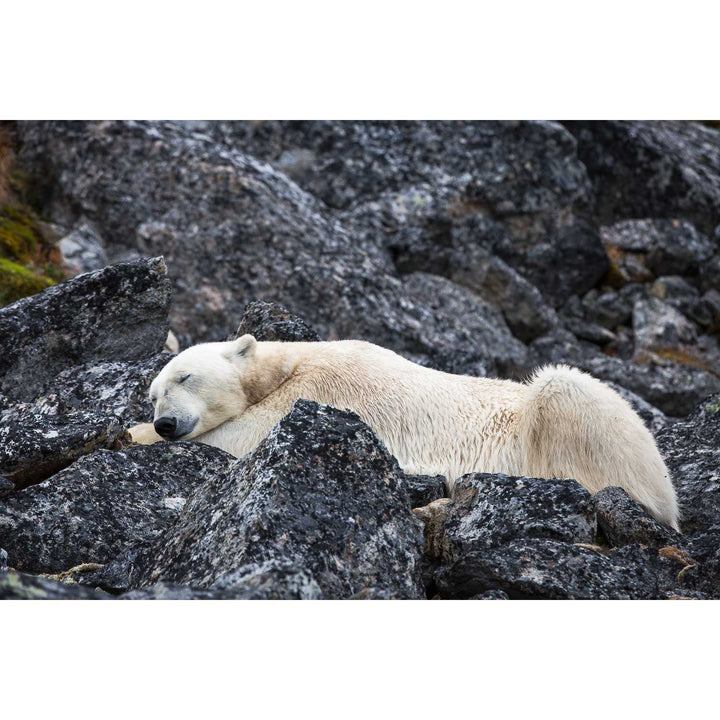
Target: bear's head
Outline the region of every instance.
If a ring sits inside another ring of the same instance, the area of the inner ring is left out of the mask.
[[[154,426],[157,433],[166,439],[175,440],[190,440],[203,434],[232,418],[241,415],[250,403],[244,389],[244,378],[253,364],[258,343],[252,335],[244,335],[235,341],[199,344],[183,351],[166,365],[151,384],[149,394],[154,407]]]

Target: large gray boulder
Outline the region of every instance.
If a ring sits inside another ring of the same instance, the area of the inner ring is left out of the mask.
[[[131,578],[135,588],[162,582],[200,587],[229,587],[246,566],[284,560],[310,573],[326,598],[347,598],[369,589],[397,597],[424,598],[421,576],[422,537],[421,524],[414,516],[398,464],[367,426],[352,413],[305,401],[297,401],[290,414],[280,421],[252,454],[224,475],[217,475],[200,489],[185,506],[177,522],[150,547],[135,558]]]
[[[0,359],[0,391],[13,401],[33,400],[44,386],[64,370],[86,363],[117,361],[137,361],[151,357],[162,350],[168,330],[167,320],[171,289],[162,257],[123,263],[77,277],[6,306],[0,309],[0,346],[4,347]]]
[[[673,478],[681,508],[681,527],[684,533],[693,533],[720,526],[720,395],[715,395],[700,403],[687,420],[667,427],[658,434],[658,445]]]
[[[597,193],[599,217],[603,225],[625,218],[684,218],[695,224],[702,232],[711,233],[720,220],[720,132],[692,122],[678,121],[578,121],[564,123],[577,139],[577,152],[592,178]]]
[[[41,483],[16,493],[0,502],[0,546],[7,550],[11,567],[30,573],[59,573],[78,565],[107,563],[128,548],[155,538],[176,520],[191,494],[205,482],[223,475],[236,459],[222,451],[199,443],[159,443],[154,445],[130,448],[119,452],[99,450],[78,460],[69,467]]]

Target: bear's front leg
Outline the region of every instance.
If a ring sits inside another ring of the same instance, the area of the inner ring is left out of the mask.
[[[164,439],[155,431],[153,423],[143,423],[129,428],[128,431],[134,443],[145,445],[153,444]]]

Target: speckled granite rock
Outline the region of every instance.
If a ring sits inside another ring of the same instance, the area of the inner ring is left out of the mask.
[[[293,314],[280,304],[257,300],[248,304],[245,310],[238,329],[233,338],[239,337],[245,334],[251,334],[259,341],[300,341],[309,342],[322,340],[319,334],[306,322]]]
[[[446,564],[454,562],[467,553],[496,547],[512,540],[538,538],[569,542],[594,543],[596,529],[596,517],[590,493],[574,480],[555,480],[477,473],[462,477],[456,482],[444,526],[441,547],[442,560]]]
[[[575,121],[564,124],[577,137],[577,151],[593,182],[597,193],[599,218],[603,224],[625,218],[683,218],[693,222],[700,231],[710,233],[717,224],[720,204],[720,132],[692,122],[680,121]]]
[[[597,515],[598,525],[606,540],[613,546],[619,546],[636,543],[658,547],[672,545],[681,541],[681,536],[669,528],[657,522],[623,489],[618,487],[609,487],[601,490],[592,497]]]
[[[613,559],[591,549],[549,539],[518,539],[495,549],[469,552],[452,565],[441,568],[436,575],[437,585],[442,598],[468,598],[490,590],[501,590],[514,599],[648,599],[658,597],[660,592],[655,574],[643,563],[622,558]]]
[[[247,565],[235,572],[225,576],[210,589],[192,588],[186,585],[168,585],[161,583],[131,591],[120,596],[123,599],[135,600],[140,599],[231,599],[258,600],[323,599],[323,593],[309,572],[286,561],[271,560],[262,564]]]
[[[19,403],[0,411],[0,472],[18,489],[40,482],[74,462],[77,458],[99,449],[119,449],[129,441],[124,428],[115,416],[83,411],[61,414],[52,413],[52,409],[39,403]]]
[[[681,509],[681,528],[685,534],[698,532],[720,524],[720,395],[714,395],[699,404],[695,411],[685,422],[677,423],[661,431],[658,436],[658,445],[674,480]]]
[[[74,366],[90,362],[135,361],[153,356],[162,350],[168,328],[167,317],[171,289],[162,257],[123,263],[77,277],[0,308],[0,346],[4,347],[0,359],[0,391],[14,401],[26,401],[34,399],[44,386],[62,371]]]
[[[44,578],[11,571],[6,573],[0,572],[0,600],[89,600],[112,599],[111,595],[101,591],[75,584],[67,584]]]
[[[227,582],[247,565],[286,559],[311,574],[326,598],[347,598],[367,588],[388,591],[403,597],[416,598],[425,596],[421,581],[422,532],[420,523],[413,515],[398,465],[366,425],[352,413],[298,400],[289,415],[282,419],[243,464],[205,484],[186,505],[177,523],[159,538],[150,551],[137,559],[132,581],[135,588],[160,582],[189,584],[203,589]]]
[[[152,446],[134,447],[120,452],[98,451],[86,456],[42,483],[15,493],[0,503],[0,545],[8,551],[10,566],[25,572],[40,573],[56,573],[84,563],[106,563],[131,545],[156,537],[176,519],[192,492],[208,480],[220,477],[235,460],[221,450],[197,443],[159,443]]]

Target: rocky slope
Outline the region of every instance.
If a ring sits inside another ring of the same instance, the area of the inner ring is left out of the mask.
[[[0,597],[255,598],[629,598],[720,597],[720,202],[720,132],[686,123],[41,123],[15,124],[16,157],[27,177],[28,196],[59,240],[70,273],[92,271],[0,309]],[[151,415],[146,395],[150,381],[170,356],[163,348],[169,326],[184,344],[252,331],[259,339],[292,341],[360,337],[394,349],[417,362],[455,372],[519,378],[542,362],[570,362],[608,380],[634,404],[657,437],[677,484],[683,512],[682,536],[658,525],[622,491],[609,489],[592,498],[576,482],[472,474],[460,482],[454,499],[446,498],[443,479],[405,476],[366,426],[344,411],[300,401],[256,451],[240,461],[193,442],[132,448],[125,429]]]

